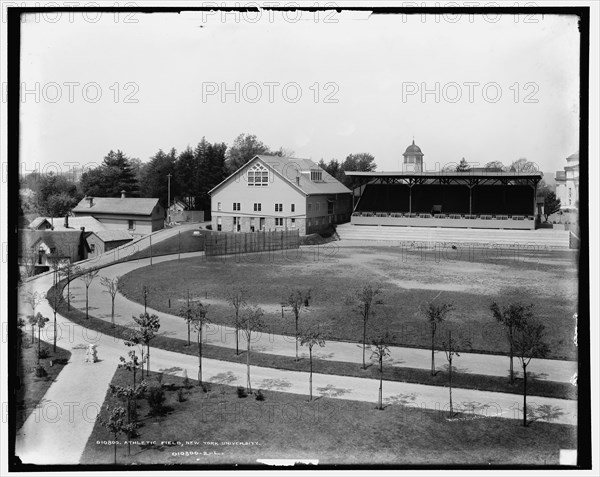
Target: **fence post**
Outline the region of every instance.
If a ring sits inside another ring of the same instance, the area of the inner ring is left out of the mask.
[[[153,262],[152,247],[152,237],[151,235],[149,236],[150,242],[150,264],[152,267]]]
[[[179,249],[178,256],[178,260],[180,260],[181,251],[181,247],[180,234],[181,231],[179,229],[178,234],[178,251]]]

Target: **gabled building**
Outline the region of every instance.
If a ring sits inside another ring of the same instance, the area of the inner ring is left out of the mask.
[[[349,221],[352,207],[351,191],[311,160],[285,157],[258,155],[210,191],[211,199],[212,230],[220,231],[251,232],[269,230],[299,230],[301,235],[320,232],[330,225]]]
[[[85,234],[85,239],[89,249],[88,258],[94,258],[104,253],[126,244],[133,240],[133,236],[126,230],[97,230]]]
[[[82,230],[67,230],[63,231],[43,230],[32,230],[24,229],[20,231],[20,239],[19,257],[21,260],[28,259],[34,259],[38,267],[48,267],[48,256],[58,257],[74,263],[88,258],[89,248],[85,239],[85,232]]]
[[[71,211],[75,217],[86,216],[91,216],[98,220],[108,230],[119,230],[126,231],[133,235],[146,235],[164,228],[165,210],[160,204],[158,198],[126,198],[123,190],[121,198],[86,197]]]

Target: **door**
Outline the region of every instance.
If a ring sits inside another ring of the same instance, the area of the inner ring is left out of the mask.
[[[265,219],[266,218],[262,217],[260,219],[260,230],[264,230],[265,226]]]

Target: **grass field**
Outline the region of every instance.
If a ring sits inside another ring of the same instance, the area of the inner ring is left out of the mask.
[[[42,341],[41,348],[49,357],[40,360],[40,363],[45,369],[48,375],[44,377],[37,377],[35,373],[37,362],[38,343],[37,336],[35,344],[31,344],[31,334],[27,331],[18,330],[22,335],[23,343],[19,363],[20,386],[16,389],[16,430],[20,429],[28,417],[38,404],[48,389],[57,377],[70,358],[71,353],[64,349],[57,347],[56,353],[53,352],[52,346]],[[53,362],[53,366],[48,365],[51,359]]]
[[[176,389],[182,386],[182,378],[164,374],[162,384],[175,383],[175,389],[165,391],[167,412],[162,416],[150,416],[147,401],[138,400],[139,434],[134,440],[140,443],[131,445],[131,456],[127,455],[126,438],[121,434],[117,451],[117,464],[190,464],[194,465],[255,464],[257,459],[318,459],[320,464],[356,464],[495,465],[518,464],[539,465],[559,463],[559,449],[576,449],[576,429],[571,426],[536,422],[526,429],[516,420],[485,417],[480,413],[457,415],[454,420],[448,420],[446,414],[399,403],[387,404],[383,411],[377,410],[374,404],[335,399],[323,396],[309,402],[308,397],[274,391],[264,391],[265,401],[258,402],[253,395],[238,399],[234,387],[213,384],[207,393],[197,386],[182,390],[184,402],[179,402]],[[81,464],[113,464],[113,446],[105,443],[114,439],[97,421],[82,457]],[[131,384],[131,374],[124,370],[118,370],[111,383],[118,385]],[[108,392],[105,405],[123,405]],[[147,380],[157,386],[156,373],[152,373]]]
[[[471,339],[473,351],[507,353],[507,345],[502,328],[496,324],[489,309],[492,300],[504,304],[518,301],[535,304],[535,315],[546,325],[552,358],[577,359],[576,348],[573,344],[574,322],[578,299],[576,254],[570,251],[536,252],[518,256],[509,251],[488,253],[478,248],[459,256],[441,256],[432,251],[408,251],[395,247],[382,246],[337,248],[335,242],[321,248],[313,247],[266,254],[187,259],[183,262],[166,262],[138,269],[122,277],[120,291],[130,299],[142,302],[141,285],[148,284],[153,290],[147,305],[162,311],[173,313],[185,299],[187,290],[210,305],[210,316],[213,322],[232,325],[232,309],[227,302],[227,291],[243,286],[248,289],[251,303],[262,307],[270,330],[279,334],[293,334],[293,318],[289,310],[281,318],[281,302],[295,289],[311,289],[313,298],[301,317],[301,324],[318,326],[331,339],[358,341],[362,339],[362,322],[355,306],[350,304],[354,291],[367,284],[381,286],[383,304],[377,306],[369,328],[385,327],[395,333],[397,345],[430,347],[428,326],[421,312],[422,307],[432,301],[454,303],[454,308],[447,325]],[[442,326],[437,336],[445,335]]]

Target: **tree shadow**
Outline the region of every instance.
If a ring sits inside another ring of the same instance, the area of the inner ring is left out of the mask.
[[[267,390],[280,390],[289,388],[293,385],[289,380],[282,378],[278,378],[274,379],[265,379],[261,381],[260,388]]]
[[[316,388],[316,391],[322,395],[320,396],[331,397],[337,397],[351,392],[351,389],[343,388],[338,388],[331,384],[326,385],[328,386]]]
[[[412,404],[416,401],[417,397],[416,393],[409,393],[407,394],[401,394],[393,395],[383,399],[383,404],[384,409],[392,405],[399,405],[406,406]]]

